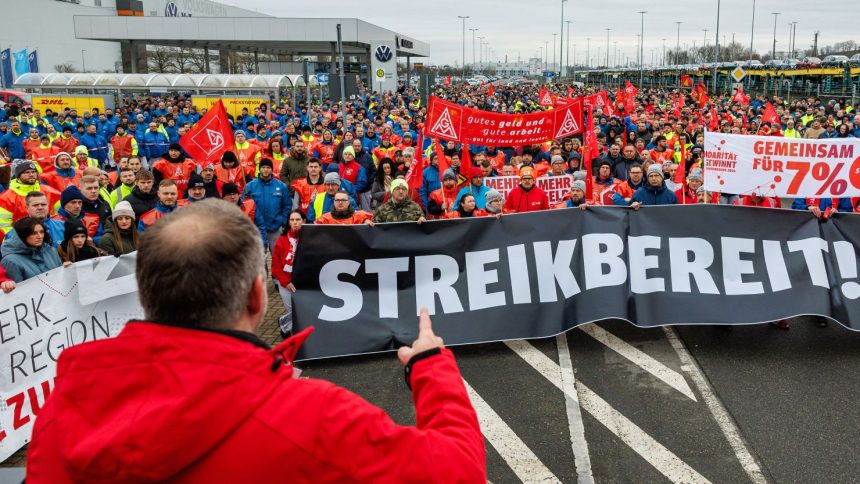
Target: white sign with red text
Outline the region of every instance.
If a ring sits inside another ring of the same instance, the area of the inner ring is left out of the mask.
[[[736,135],[707,132],[705,136],[704,171],[704,187],[709,191],[744,195],[753,193],[770,197],[815,198],[850,197],[860,196],[860,141],[856,138],[821,139],[800,139],[780,137]]]
[[[543,176],[536,179],[536,186],[540,188],[547,193],[550,206],[561,202],[568,194],[574,178],[570,175],[565,174],[560,176]],[[506,199],[509,192],[520,183],[518,176],[500,176],[484,178],[484,184],[490,188],[497,189]]]

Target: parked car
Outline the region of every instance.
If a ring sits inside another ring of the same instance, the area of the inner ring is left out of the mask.
[[[753,60],[743,64],[752,68],[761,68],[765,66],[758,60]]]
[[[807,57],[803,57],[800,61],[799,67],[804,68],[816,68],[820,66],[822,62],[821,58],[808,56]]]
[[[842,55],[829,55],[824,58],[821,64],[822,67],[841,67],[848,63],[849,63],[849,57]]]
[[[854,67],[860,67],[860,53],[853,55],[849,60],[851,66]]]
[[[0,102],[2,102],[4,107],[8,104],[13,103],[21,107],[32,107],[32,98],[30,94],[22,91],[6,90],[0,90]]]
[[[781,68],[784,70],[795,69],[799,68],[800,62],[798,59],[787,59],[783,60]]]
[[[767,61],[764,65],[769,68],[776,69],[782,68],[783,64],[783,61],[779,59],[772,59]]]

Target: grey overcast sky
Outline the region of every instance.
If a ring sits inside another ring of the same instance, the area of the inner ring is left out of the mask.
[[[553,55],[553,33],[559,33],[561,26],[561,1],[471,0],[434,0],[427,2],[396,2],[376,0],[349,0],[327,1],[227,0],[233,4],[279,17],[355,17],[429,43],[432,54],[429,64],[459,64],[462,54],[462,22],[457,15],[467,15],[466,28],[477,28],[476,36],[484,36],[498,60],[537,57],[547,41],[550,63]],[[595,59],[599,51],[605,60],[607,28],[613,29],[609,32],[610,50],[614,52],[616,42],[622,58],[634,58],[640,26],[640,11],[645,10],[644,59],[649,64],[654,48],[657,56],[661,55],[665,37],[667,49],[675,46],[677,37],[676,21],[680,21],[680,44],[701,45],[707,28],[708,44],[714,44],[717,14],[717,0],[699,0],[683,2],[676,0],[623,0],[597,1],[569,0],[564,5],[564,18],[573,22],[570,26],[571,64],[575,50],[578,63],[584,59],[587,41],[590,37],[590,58]],[[847,40],[860,40],[855,21],[860,18],[860,0],[819,1],[775,0],[756,0],[754,49],[763,53],[772,49],[775,12],[781,12],[776,21],[777,52],[788,48],[790,22],[796,21],[796,46],[799,50],[811,47],[815,31],[820,31],[819,46]],[[720,38],[730,42],[733,34],[737,42],[749,46],[753,0],[721,0]],[[472,33],[466,29],[466,63],[472,63]],[[556,53],[560,47],[556,37]]]

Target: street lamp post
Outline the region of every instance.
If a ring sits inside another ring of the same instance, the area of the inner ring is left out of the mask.
[[[555,39],[556,41],[557,34],[553,34],[553,62],[551,66],[551,70],[554,72],[557,65],[556,62],[556,44]]]
[[[549,41],[545,41],[544,52],[544,72],[545,72],[549,71],[548,54],[548,47]]]
[[[605,64],[608,69],[609,66],[609,51],[610,41],[609,37],[611,29],[612,28],[606,28],[607,35],[606,54],[606,62]]]
[[[771,60],[775,60],[776,58],[776,41],[777,43],[776,36],[777,22],[778,16],[782,13],[778,12],[773,12],[772,15],[774,15],[774,20],[773,43],[773,48]]]
[[[755,10],[756,0],[753,0],[752,22],[751,31],[750,47],[749,58],[749,65],[751,68],[751,65],[753,54],[754,35],[755,19]]]
[[[795,58],[796,56],[796,26],[798,22],[794,21],[793,23],[792,21],[792,30],[791,51],[791,58]]]
[[[469,29],[472,33],[472,68],[474,71],[475,67],[475,60],[476,62],[475,53],[475,32],[480,29],[475,28],[471,28]]]
[[[465,81],[466,77],[465,51],[465,23],[466,19],[470,18],[470,16],[458,16],[458,18],[462,19],[462,63],[463,61],[462,68],[462,80]]]
[[[478,36],[480,37],[477,37],[479,41],[479,65],[483,66],[483,60],[484,58],[483,53],[484,45],[483,39],[486,37],[482,36]]]
[[[667,39],[666,38],[662,38],[663,45],[662,50],[661,64],[664,68],[666,64],[665,59],[666,41]]]
[[[715,41],[716,48],[715,55],[715,62],[713,70],[713,79],[712,83],[713,87],[713,91],[716,92],[717,88],[717,75],[718,77],[717,65],[720,60],[720,53],[719,32],[720,22],[721,0],[718,0],[717,22],[716,26]]]
[[[561,16],[559,48],[559,64],[561,65],[564,61],[564,23],[565,23],[564,16],[564,4],[569,0],[561,0]],[[559,68],[559,73],[560,77],[564,77],[564,65]]]
[[[86,72],[85,56],[86,50],[84,49],[81,50],[82,68],[82,72]]]
[[[586,69],[590,69],[590,38],[587,38],[586,60]]]
[[[640,11],[638,12],[641,16],[641,21],[640,44],[640,77],[639,88],[641,89],[642,87],[644,76],[643,66],[642,66],[644,58],[643,54],[644,50],[644,16],[648,11]]]
[[[569,20],[564,21],[567,25],[567,40],[566,51],[565,70],[570,65],[569,61],[570,57],[570,33],[569,35],[570,24],[573,22]],[[563,78],[565,74],[563,70],[562,75]]]

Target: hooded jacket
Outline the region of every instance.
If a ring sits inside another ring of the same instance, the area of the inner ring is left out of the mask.
[[[638,189],[632,196],[630,203],[637,202],[644,206],[661,205],[669,205],[678,203],[677,198],[673,192],[667,188],[665,181],[663,181],[660,186],[654,187],[647,183]]]
[[[131,204],[134,211],[136,220],[139,220],[142,215],[151,210],[154,209],[158,201],[157,192],[154,187],[149,193],[142,192],[138,186],[135,186],[130,194],[123,199]]]
[[[8,277],[18,283],[61,266],[62,262],[55,248],[45,243],[38,249],[31,248],[18,237],[6,241],[3,245],[4,256],[0,262],[6,271]]]
[[[27,484],[91,481],[108,482],[269,482],[275,480],[292,482],[486,482],[484,443],[477,418],[450,350],[415,362],[410,376],[417,427],[397,426],[383,411],[350,392],[325,381],[293,378],[293,358],[309,331],[298,334],[272,349],[253,335],[236,331],[206,331],[132,321],[114,338],[82,344],[63,351],[58,361],[56,387],[37,417],[28,453]]]

